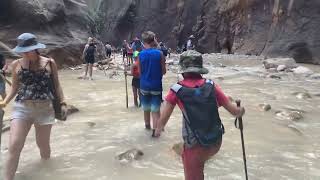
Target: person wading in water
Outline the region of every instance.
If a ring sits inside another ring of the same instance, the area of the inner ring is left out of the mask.
[[[92,80],[93,80],[92,75],[93,69],[93,65],[95,61],[96,46],[95,45],[93,38],[89,37],[88,40],[88,42],[85,47],[83,52],[83,56],[81,56],[85,59],[86,65],[85,72],[83,78],[84,79],[88,78],[87,77],[88,72],[89,70],[89,79]]]
[[[21,152],[23,148],[28,132],[33,124],[35,128],[36,138],[36,142],[39,148],[41,158],[45,160],[50,158],[51,151],[50,146],[50,140],[51,128],[55,121],[55,113],[52,105],[53,95],[48,87],[51,81],[51,77],[53,77],[61,104],[66,105],[64,102],[64,96],[59,82],[58,75],[57,66],[54,60],[39,55],[38,49],[45,49],[45,45],[37,42],[36,38],[33,34],[25,33],[18,37],[18,45],[12,50],[15,52],[21,54],[22,59],[17,60],[12,63],[12,88],[7,97],[0,103],[0,107],[3,108],[16,96],[15,101],[13,106],[12,119],[10,127],[10,133],[8,154],[8,158],[6,162],[5,169],[4,180],[13,180],[16,172]]]
[[[139,65],[140,79],[141,104],[144,111],[144,115],[145,125],[146,129],[151,129],[151,124],[150,119],[151,121],[150,112],[152,116],[153,136],[160,116],[160,109],[162,98],[162,89],[163,91],[162,82],[162,78],[166,71],[165,58],[162,52],[156,48],[158,44],[154,33],[150,31],[142,33],[143,44],[144,42],[145,49],[140,52],[138,60]]]
[[[166,98],[162,109],[161,114],[155,134],[156,137],[159,137],[168,121],[177,103],[183,114],[183,123],[182,134],[184,142],[184,149],[182,155],[183,164],[184,168],[185,180],[203,180],[204,176],[203,172],[205,163],[208,159],[219,151],[222,143],[222,136],[224,132],[224,128],[219,116],[218,107],[222,106],[233,115],[239,117],[243,116],[245,112],[244,107],[238,107],[230,101],[228,97],[223,92],[219,86],[212,81],[203,78],[200,74],[207,74],[209,69],[203,68],[202,55],[194,50],[190,50],[183,53],[180,57],[180,63],[181,68],[180,72],[185,79],[172,86]]]

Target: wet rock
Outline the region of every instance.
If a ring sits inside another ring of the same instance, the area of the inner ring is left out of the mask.
[[[261,111],[267,111],[271,110],[271,105],[269,104],[259,104],[259,107]]]
[[[283,70],[287,69],[286,65],[280,65],[277,67],[277,71],[285,71]]]
[[[276,79],[280,80],[282,78],[280,76],[272,74],[267,75],[268,78]]]
[[[178,143],[177,143],[172,146],[172,150],[178,155],[181,156],[184,148],[184,143],[182,142]]]
[[[111,58],[108,58],[97,62],[97,64],[101,65],[105,65],[109,64],[112,60]]]
[[[73,113],[79,112],[79,109],[72,105],[67,105],[67,115],[68,115],[75,114]]]
[[[288,120],[294,121],[298,121],[304,118],[303,117],[303,116],[301,112],[295,111],[284,110],[282,111],[278,111],[275,113],[278,118]]]
[[[217,77],[216,79],[220,80],[221,81],[225,79],[224,77]]]
[[[138,160],[141,159],[144,154],[141,150],[134,148],[132,149],[131,149],[125,152],[118,155],[117,158],[119,160],[123,162],[129,162],[134,160]]]
[[[86,122],[87,125],[89,125],[87,126],[91,128],[95,126],[97,124],[94,122]]]
[[[282,65],[283,67],[283,65],[287,67],[288,68],[293,68],[297,67],[297,65],[294,59],[290,58],[270,58],[272,59],[267,59],[263,61],[263,66],[264,64],[265,69],[276,68],[277,70],[278,66]]]
[[[303,133],[297,126],[293,124],[289,124],[288,127],[289,128],[294,131],[297,135],[302,136],[303,134]]]
[[[293,73],[298,74],[313,74],[313,71],[308,68],[301,66],[298,67],[293,69],[292,68]]]
[[[320,73],[314,73],[316,74],[312,74],[309,78],[316,80],[320,80]]]
[[[296,92],[292,94],[294,95],[299,99],[311,99],[312,98],[310,94],[306,92]]]

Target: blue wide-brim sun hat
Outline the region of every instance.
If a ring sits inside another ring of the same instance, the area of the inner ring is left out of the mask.
[[[19,36],[18,35],[17,42],[17,46],[13,49],[12,50],[16,53],[23,53],[32,51],[38,49],[43,49],[47,46],[41,43],[37,42],[37,40],[36,36],[30,33],[24,33]]]

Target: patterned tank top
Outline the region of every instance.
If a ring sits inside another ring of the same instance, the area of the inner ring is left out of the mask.
[[[22,69],[18,71],[18,79],[20,83],[15,101],[20,102],[26,100],[51,100],[54,98],[49,88],[49,84],[51,80],[51,74],[46,68],[46,67],[50,62],[49,60],[44,67],[38,70],[30,70],[30,62],[29,64],[29,68],[27,69],[22,67],[22,66],[19,61],[21,68]]]

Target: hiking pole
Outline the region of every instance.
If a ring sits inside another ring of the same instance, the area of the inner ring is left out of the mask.
[[[126,107],[128,110],[128,93],[127,78],[127,71],[126,64],[124,64],[125,78],[125,83],[126,97]]]
[[[243,124],[242,117],[238,117],[237,119],[236,117],[235,124],[236,128],[240,129],[241,136],[242,146],[243,158],[244,164],[244,168],[245,172],[246,180],[248,180],[247,166],[246,161],[245,145],[244,142],[243,128]],[[239,100],[236,101],[237,107],[240,107],[241,103],[241,101]],[[239,121],[239,127],[237,127],[237,121]]]

